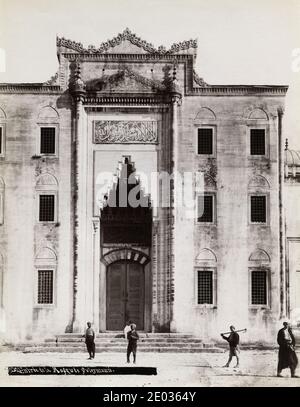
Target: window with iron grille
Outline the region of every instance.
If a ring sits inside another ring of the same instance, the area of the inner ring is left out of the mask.
[[[265,129],[251,129],[250,132],[250,151],[251,155],[265,155]]]
[[[40,149],[40,153],[43,154],[55,154],[55,127],[41,127],[40,132],[41,130]]]
[[[198,270],[198,288],[197,303],[200,304],[213,304],[213,271],[211,270]]]
[[[53,304],[53,270],[38,270],[38,304]]]
[[[251,222],[254,223],[266,223],[266,196],[262,195],[254,195],[252,196],[251,197]]]
[[[198,154],[212,155],[213,153],[213,129],[211,128],[198,128]]]
[[[256,305],[267,305],[267,272],[264,270],[253,270],[251,273],[251,304]]]
[[[39,206],[39,221],[42,222],[53,222],[55,219],[55,195],[51,194],[52,195],[49,195],[44,194],[39,196],[39,201],[40,199]]]
[[[214,211],[213,207],[214,203],[214,199],[213,195],[201,195],[199,196],[198,197],[198,222],[205,223],[212,223],[214,220]]]

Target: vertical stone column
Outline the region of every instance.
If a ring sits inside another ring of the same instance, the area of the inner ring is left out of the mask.
[[[287,317],[287,299],[288,295],[287,291],[288,289],[287,282],[285,258],[285,247],[286,239],[285,235],[284,214],[284,196],[283,192],[284,184],[284,152],[283,143],[282,130],[283,108],[278,109],[278,190],[279,212],[279,253],[280,285],[280,319]]]
[[[177,244],[176,246],[177,241],[176,237],[178,225],[177,224],[177,188],[179,180],[178,177],[179,172],[178,167],[178,108],[181,104],[181,94],[177,86],[176,71],[174,67],[173,75],[173,79],[171,97],[172,113],[172,125],[171,130],[172,134],[171,145],[171,170],[173,178],[173,185],[171,189],[170,226],[170,276],[168,289],[169,293],[170,331],[172,332],[176,331],[176,325],[174,319],[174,309],[175,287],[174,280],[176,268]]]
[[[75,102],[75,143],[74,180],[75,184],[74,193],[74,260],[73,283],[73,309],[72,332],[81,332],[83,328],[80,313],[84,304],[83,303],[83,295],[79,296],[79,290],[83,291],[81,285],[84,280],[82,275],[83,271],[83,259],[84,251],[82,246],[85,242],[84,225],[84,197],[83,193],[84,177],[84,168],[83,163],[84,159],[83,136],[82,132],[83,126],[83,100],[85,92],[85,86],[80,76],[80,66],[78,63],[77,66],[72,91]]]
[[[100,218],[94,218],[93,221],[93,322],[94,328],[98,333],[99,329],[99,285],[100,263],[100,227],[99,229],[100,223]]]

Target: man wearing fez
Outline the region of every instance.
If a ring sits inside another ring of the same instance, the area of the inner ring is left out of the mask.
[[[295,372],[298,362],[297,356],[295,352],[295,338],[289,325],[288,322],[283,322],[283,327],[278,331],[277,340],[279,347],[278,361],[277,374],[278,377],[282,377],[281,372],[284,368],[290,368],[291,373],[291,377],[296,377]]]
[[[233,356],[235,356],[237,361],[235,367],[238,368],[239,366],[239,359],[237,351],[238,353],[239,336],[237,332],[235,332],[235,328],[232,324],[230,327],[231,334],[227,337],[223,334],[221,334],[222,338],[226,340],[229,344],[229,358],[227,362],[223,367],[229,367],[229,365],[231,361]]]
[[[87,328],[85,334],[85,341],[88,353],[89,353],[89,360],[93,359],[95,356],[95,341],[94,343],[95,337],[95,333],[93,329],[91,327],[91,322],[87,322]]]

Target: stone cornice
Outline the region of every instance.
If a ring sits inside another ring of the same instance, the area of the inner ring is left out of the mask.
[[[185,95],[188,96],[248,96],[254,95],[277,96],[285,96],[289,86],[280,86],[276,85],[272,86],[238,85],[208,85],[204,87],[195,88],[191,91],[187,91]],[[41,83],[35,84],[14,84],[0,84],[0,93],[16,94],[44,93],[48,94],[53,93],[62,93],[63,91],[60,86],[52,85],[45,85]],[[155,98],[140,96],[139,97],[115,96],[103,95],[98,97],[87,97],[87,100],[93,99],[101,101],[105,101],[109,99],[115,100],[119,99],[126,100],[131,103],[133,99],[139,100],[144,99],[150,99],[152,105],[154,100],[158,100],[156,95]],[[161,100],[166,104],[166,98],[162,97]]]
[[[119,62],[123,63],[140,61],[141,62],[155,62],[159,61],[163,63],[165,62],[168,63],[176,61],[177,62],[184,62],[187,60],[192,60],[193,56],[186,54],[179,54],[173,55],[167,54],[163,55],[151,54],[128,54],[124,53],[106,54],[92,54],[84,53],[80,54],[72,52],[73,53],[68,53],[62,52],[60,55],[70,61],[91,62]]]
[[[185,95],[192,96],[200,96],[198,95],[207,96],[253,96],[257,95],[274,96],[285,96],[289,86],[279,85],[225,85],[208,85],[204,87],[194,88]]]
[[[117,36],[106,42],[100,44],[99,48],[94,47],[96,46],[90,45],[86,50],[81,43],[62,38],[57,37],[57,48],[63,47],[77,53],[84,54],[101,54],[105,53],[110,50],[119,45],[126,40],[132,44],[138,47],[145,52],[150,54],[165,55],[172,55],[177,54],[184,51],[192,50],[194,54],[197,49],[197,40],[193,39],[186,41],[175,43],[167,50],[163,45],[156,48],[150,43],[138,37],[127,28],[123,32],[118,34]]]
[[[125,95],[111,95],[100,95],[94,96],[86,95],[81,98],[82,102],[84,106],[97,105],[110,105],[133,106],[169,106],[171,101],[170,97],[166,96],[154,95],[156,96],[148,95],[131,95],[133,96]]]
[[[31,83],[25,84],[21,83],[21,84],[14,83],[10,84],[6,84],[0,84],[0,93],[27,93],[25,94],[32,93],[62,93],[62,90],[60,86],[56,85],[46,85],[42,83]]]

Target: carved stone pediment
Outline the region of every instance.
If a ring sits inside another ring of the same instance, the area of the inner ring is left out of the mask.
[[[197,45],[197,40],[193,39],[186,41],[175,43],[167,50],[164,46],[154,47],[154,45],[138,37],[127,28],[121,33],[120,33],[115,37],[105,42],[101,43],[98,48],[93,45],[89,45],[87,49],[79,42],[57,37],[57,46],[59,50],[66,52],[69,50],[81,54],[104,54],[102,53],[111,54],[141,54],[170,55],[187,53],[196,55]]]
[[[103,75],[101,78],[92,80],[86,82],[86,90],[107,93],[145,93],[162,92],[166,90],[166,88],[161,82],[150,79],[143,76],[133,71],[126,66],[115,73],[111,75]]]

